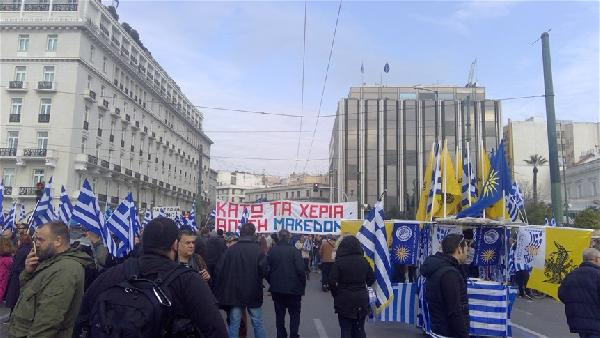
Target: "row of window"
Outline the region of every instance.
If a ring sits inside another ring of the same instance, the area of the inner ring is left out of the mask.
[[[28,52],[29,48],[30,40],[30,34],[19,34],[17,42],[17,52]],[[46,52],[56,52],[57,50],[58,38],[58,34],[48,34],[46,38]]]
[[[19,141],[19,131],[7,131],[7,144],[9,149],[17,149]],[[48,145],[48,131],[37,131],[37,149],[47,149]]]
[[[54,82],[55,76],[55,67],[50,65],[46,66],[43,66],[43,72],[42,81],[50,82]],[[15,69],[15,73],[14,80],[18,82],[25,82],[27,77],[27,66],[16,66]]]
[[[11,100],[10,115],[21,115],[23,111],[22,109],[23,105],[23,97],[12,97]],[[51,111],[52,103],[52,98],[40,98],[40,104],[39,115],[49,115]],[[9,122],[13,122],[12,120]],[[14,121],[17,122],[19,121]]]
[[[16,173],[16,168],[3,168],[3,182],[5,187],[13,187],[15,183]],[[44,182],[45,170],[40,168],[36,168],[32,170],[32,186],[36,186],[37,183]]]

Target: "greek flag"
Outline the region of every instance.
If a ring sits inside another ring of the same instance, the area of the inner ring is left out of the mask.
[[[182,214],[177,214],[175,218],[175,222],[178,228],[179,229],[181,230],[183,228],[187,225]]]
[[[377,312],[379,312],[388,306],[393,296],[392,288],[390,279],[391,269],[389,253],[384,222],[384,214],[382,202],[378,201],[370,211],[359,231],[357,237],[367,257],[374,261],[375,283],[373,287],[376,297],[375,307]]]
[[[196,224],[195,213],[195,204],[194,204],[189,214],[187,222],[188,226],[195,232],[198,232],[197,223]],[[213,211],[214,213],[214,210]]]
[[[471,202],[477,198],[476,177],[473,172],[472,167],[469,148],[469,144],[467,141],[466,147],[466,151],[463,152],[462,182],[461,191],[462,195],[462,199],[461,204],[463,207],[471,204]]]
[[[61,191],[59,207],[59,218],[63,223],[68,224],[69,224],[73,214],[73,206],[65,189],[64,186],[61,186]]]
[[[14,231],[15,227],[16,206],[16,202],[14,201],[12,206],[6,218],[2,227],[2,231],[9,229]],[[2,218],[4,218],[4,215],[2,215]]]
[[[1,180],[0,183],[0,226],[3,227],[4,227],[5,223],[5,219],[3,209],[4,190],[3,180]]]
[[[132,208],[131,211],[131,215],[133,227],[133,235],[138,237],[141,231],[141,227],[138,216],[138,210],[134,203]]]
[[[22,222],[26,217],[26,213],[25,206],[24,204],[20,204],[19,221]]]
[[[50,192],[52,184],[52,176],[44,188],[43,195],[40,200],[37,204],[31,219],[30,228],[37,228],[46,223],[56,220],[56,218],[51,201],[51,197]]]
[[[214,208],[209,215],[210,218],[214,219],[216,216],[216,211]]]
[[[376,321],[391,322],[397,322],[414,325],[416,319],[416,315],[417,285],[413,283],[399,283],[392,286],[393,294],[393,301],[387,308],[374,318]]]
[[[240,229],[243,224],[248,223],[249,219],[249,211],[247,207],[245,207],[241,215],[241,216],[236,232],[239,236],[240,232]]]
[[[423,329],[427,333],[431,333],[431,324],[429,312],[427,303],[425,299],[426,289],[426,278],[423,276],[419,276],[417,280],[417,291],[418,297],[419,309],[417,317],[417,326]]]
[[[87,230],[101,237],[106,242],[106,233],[104,230],[104,220],[98,204],[98,202],[87,179],[85,179],[82,186],[76,203],[73,209],[72,221],[79,224]]]
[[[148,209],[145,211],[144,218],[142,224],[144,226],[145,226],[153,219],[152,217],[152,213],[150,209]]]
[[[556,227],[556,221],[554,217],[553,217],[549,220],[546,216],[545,219],[545,225],[547,226]]]
[[[115,236],[118,241],[107,247],[110,253],[115,257],[124,257],[134,248],[134,231],[135,223],[134,219],[135,205],[134,205],[131,193],[129,193],[126,197],[113,212],[110,217],[106,222],[106,227],[108,231],[107,237],[111,237],[111,234]]]
[[[430,188],[428,195],[427,203],[426,212],[427,217],[431,218],[435,210],[432,210],[434,206],[435,196],[442,195],[442,183],[441,168],[440,164],[441,160],[440,151],[440,145],[437,141],[434,146],[434,152],[435,160],[434,165],[432,169],[431,175]]]
[[[469,302],[470,335],[475,336],[490,336],[511,337],[510,312],[511,298],[510,291],[502,284],[490,282],[477,282],[470,279],[467,283],[467,290]]]
[[[519,215],[519,211],[524,208],[524,199],[522,194],[517,183],[515,181],[512,185],[510,194],[505,196],[506,200],[506,205],[510,218],[513,222],[517,220]]]
[[[167,217],[167,216],[163,208],[160,208],[158,214],[155,218],[160,217]]]

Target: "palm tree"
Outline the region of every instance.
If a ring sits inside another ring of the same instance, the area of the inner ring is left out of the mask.
[[[533,196],[534,204],[537,204],[538,200],[537,189],[537,182],[538,166],[542,166],[548,162],[543,156],[536,154],[532,155],[530,155],[529,159],[525,159],[524,161],[528,164],[533,166]]]

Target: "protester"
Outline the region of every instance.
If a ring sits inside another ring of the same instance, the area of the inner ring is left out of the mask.
[[[138,257],[131,257],[123,263],[108,269],[97,278],[85,294],[79,316],[77,321],[82,333],[88,332],[88,337],[97,337],[99,332],[104,336],[133,337],[161,337],[166,330],[172,337],[181,336],[185,337],[189,334],[187,330],[181,333],[182,328],[170,324],[175,319],[188,319],[193,329],[202,337],[228,337],[225,324],[216,305],[216,301],[209,288],[198,273],[177,263],[176,259],[179,246],[177,226],[173,220],[163,217],[152,219],[145,227],[142,239],[142,254]],[[154,313],[162,313],[161,320],[148,322],[139,313],[149,309],[137,307],[143,302],[132,301],[138,298],[147,297],[148,293],[157,297],[152,299],[148,320],[152,320]],[[127,285],[136,285],[135,292],[130,287],[122,288]],[[170,303],[169,308],[161,305]],[[141,284],[144,280],[153,282]]]
[[[322,241],[321,236],[319,235],[315,235],[312,241],[312,253],[311,266],[313,271],[317,271],[320,263],[320,248]]]
[[[107,249],[102,240],[99,236],[94,233],[90,231],[86,231],[85,236],[90,242],[94,260],[99,271],[104,270],[107,266],[107,261],[109,254]]]
[[[204,258],[206,258],[206,256],[207,244],[210,238],[210,230],[206,227],[202,227],[200,230],[200,235],[197,239],[195,245],[195,253],[198,254]]]
[[[334,305],[335,311],[338,315],[338,319],[341,331],[341,338],[362,338],[366,337],[364,326],[365,320],[370,311],[369,300],[369,295],[367,287],[372,285],[375,280],[374,271],[364,257],[364,253],[361,247],[358,239],[354,236],[350,235],[345,237],[340,244],[336,254],[335,262],[332,267],[328,279],[328,284],[334,299]]]
[[[32,244],[30,236],[25,232],[19,232],[17,243],[18,245],[10,271],[8,281],[4,298],[6,307],[12,310],[16,304],[20,293],[20,286],[19,275],[25,268],[25,261],[27,256],[31,250]]]
[[[14,247],[10,238],[1,237],[0,240],[0,299],[4,299],[5,291],[7,290],[7,286],[10,274],[11,267],[13,263],[13,255],[15,251]]]
[[[203,258],[206,263],[208,267],[208,271],[210,275],[214,275],[215,268],[217,264],[227,248],[224,236],[224,233],[222,229],[218,229],[215,236],[209,238],[206,243],[206,249]]]
[[[322,290],[326,293],[328,290],[328,280],[330,271],[334,261],[333,257],[333,253],[335,248],[335,242],[329,235],[327,238],[323,239],[321,244],[319,253],[321,258],[321,278]]]
[[[426,258],[421,268],[421,273],[426,279],[426,291],[425,298],[428,304],[432,331],[437,334],[448,337],[469,338],[469,317],[466,278],[459,264],[466,262],[467,244],[462,234],[449,234],[441,242],[442,251]]]
[[[311,239],[307,236],[303,235],[295,244],[296,248],[301,251],[301,255],[303,260],[305,269],[306,279],[310,279],[310,253],[312,250],[312,244]]]
[[[238,338],[242,312],[247,308],[254,330],[255,338],[266,338],[266,332],[263,325],[262,315],[263,291],[263,279],[267,277],[268,271],[268,263],[257,242],[254,223],[245,223],[240,228],[240,236],[239,241],[228,248],[217,266],[215,273],[215,293],[220,305],[229,309],[229,338]]]
[[[261,249],[261,252],[266,255],[268,253],[269,249],[267,241],[264,235],[261,235],[258,242]]]
[[[211,278],[208,269],[207,265],[201,256],[195,253],[195,249],[196,235],[192,232],[188,230],[180,230],[178,238],[179,243],[178,246],[178,261],[182,264],[190,268],[199,273],[202,278],[207,283]]]
[[[75,320],[79,310],[84,290],[84,270],[87,265],[93,264],[91,257],[84,253],[70,247],[69,229],[64,223],[56,221],[44,224],[36,231],[35,246],[28,255],[25,261],[25,268],[20,277],[21,285],[21,293],[12,313],[9,326],[9,337],[71,337]]]
[[[579,334],[581,338],[600,338],[600,251],[594,248],[589,248],[583,251],[583,263],[576,269],[572,271],[565,277],[558,290],[558,297],[565,305],[565,312],[570,330],[570,332]]]
[[[288,337],[285,325],[285,321],[286,311],[289,312],[290,320],[290,338],[299,338],[300,315],[301,309],[301,298],[304,294],[306,283],[305,268],[301,253],[289,244],[291,233],[284,229],[279,231],[279,235],[280,243],[274,246],[268,256],[269,270],[268,279],[270,286],[269,290],[273,299],[276,318],[277,338],[284,338]]]

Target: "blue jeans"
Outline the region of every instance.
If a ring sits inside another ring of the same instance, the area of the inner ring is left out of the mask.
[[[255,338],[266,338],[266,333],[265,329],[263,325],[262,316],[262,308],[247,308],[248,314],[252,323],[254,330],[254,334]],[[229,331],[229,338],[238,338],[241,319],[244,308],[240,307],[232,307],[229,314],[230,318]]]

